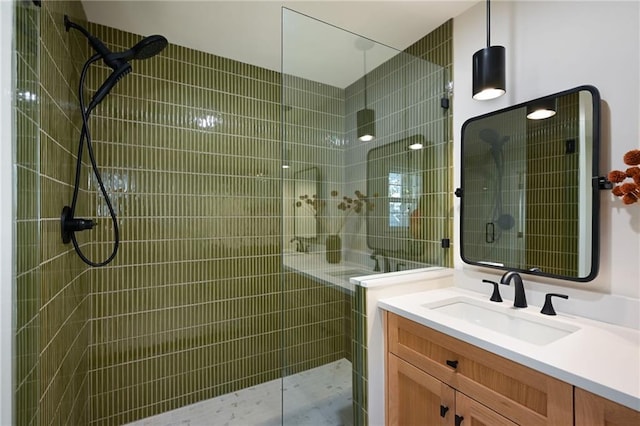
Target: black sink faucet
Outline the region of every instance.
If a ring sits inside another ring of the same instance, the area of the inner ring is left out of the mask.
[[[296,242],[296,250],[297,252],[308,253],[309,251],[309,240],[308,238],[300,237],[296,237],[298,236],[294,237],[290,240],[291,243]]]
[[[384,272],[386,273],[391,272],[391,268],[389,259],[387,255],[384,251],[375,249],[374,248],[373,252],[370,257],[376,261],[376,267],[374,268],[374,272],[376,272],[380,271],[380,269],[378,261],[378,256],[382,256],[384,264]]]
[[[522,280],[518,272],[512,271],[507,271],[501,278],[500,283],[502,284],[509,285],[510,281],[513,280],[515,289],[514,307],[523,308],[527,307],[526,297]]]

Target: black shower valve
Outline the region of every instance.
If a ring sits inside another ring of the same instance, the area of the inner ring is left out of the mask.
[[[97,224],[94,220],[79,218],[74,218],[72,214],[71,208],[68,206],[64,206],[61,217],[61,227],[62,239],[64,244],[68,244],[71,240],[71,235],[75,232],[91,229]]]

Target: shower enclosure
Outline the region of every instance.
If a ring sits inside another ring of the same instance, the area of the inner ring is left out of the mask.
[[[284,311],[284,381],[286,390],[287,375],[342,358],[352,365],[352,401],[343,401],[342,409],[354,407],[337,424],[367,424],[367,324],[362,289],[349,280],[354,277],[370,276],[367,280],[382,278],[382,274],[432,266],[451,266],[448,240],[451,228],[449,90],[445,32],[419,41],[402,52],[285,8],[282,15],[282,144]],[[310,294],[301,320],[290,308],[291,289]],[[290,400],[285,392],[283,399],[284,420],[293,419],[301,399]],[[291,323],[306,324],[290,334]],[[373,137],[361,137],[364,132]]]
[[[101,425],[124,424],[163,414],[176,421],[202,407],[202,422],[248,424],[366,424],[367,361],[366,322],[359,290],[348,278],[433,265],[451,266],[451,255],[445,243],[451,232],[450,157],[450,111],[446,109],[448,70],[451,64],[449,24],[401,52],[285,9],[283,13],[283,65],[280,73],[171,44],[151,61],[140,62],[93,111],[91,122],[96,160],[120,223],[121,247],[113,262],[102,268],[88,268],[60,239],[60,211],[73,192],[73,175],[81,120],[77,110],[77,77],[91,50],[82,36],[64,29],[65,14],[105,42],[111,51],[123,51],[143,37],[86,21],[81,2],[60,2],[15,2],[16,106],[16,260],[16,418],[18,425],[56,423]],[[102,259],[111,252],[112,225],[95,181],[85,172],[80,182],[77,214],[98,222],[94,230],[78,235],[78,244],[93,258]],[[365,143],[357,139],[357,117],[360,109],[373,110],[375,139]],[[94,92],[111,72],[107,66],[96,66],[87,76],[88,93]],[[420,142],[423,148],[410,151],[404,146]]]

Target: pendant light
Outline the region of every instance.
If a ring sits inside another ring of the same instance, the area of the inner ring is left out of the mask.
[[[533,120],[537,120],[546,119],[551,117],[556,114],[557,108],[557,100],[555,97],[550,99],[544,99],[531,102],[527,104],[527,113],[526,118]]]
[[[487,33],[487,47],[476,52],[473,56],[473,98],[477,100],[487,100],[499,97],[506,92],[505,75],[505,48],[502,46],[490,46],[490,1],[486,0],[486,7]]]
[[[367,108],[367,81],[366,58],[366,51],[372,48],[374,45],[372,41],[360,37],[356,42],[356,46],[358,49],[363,51],[364,86],[364,109],[362,109],[357,112],[357,136],[360,141],[367,142],[373,140],[375,137],[375,110]]]

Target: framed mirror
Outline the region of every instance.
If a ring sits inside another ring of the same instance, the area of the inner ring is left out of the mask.
[[[469,119],[462,125],[461,166],[461,189],[455,193],[461,197],[461,258],[468,264],[505,269],[575,281],[590,281],[597,275],[599,259],[599,223],[598,170],[600,134],[600,95],[594,86],[582,86]]]
[[[293,182],[295,200],[305,202],[307,198],[311,199],[320,195],[319,171],[317,167],[311,167],[295,172]],[[295,237],[311,239],[315,239],[321,231],[319,228],[319,222],[316,217],[314,208],[294,208],[294,225],[293,229]],[[303,200],[299,197],[307,197]]]

